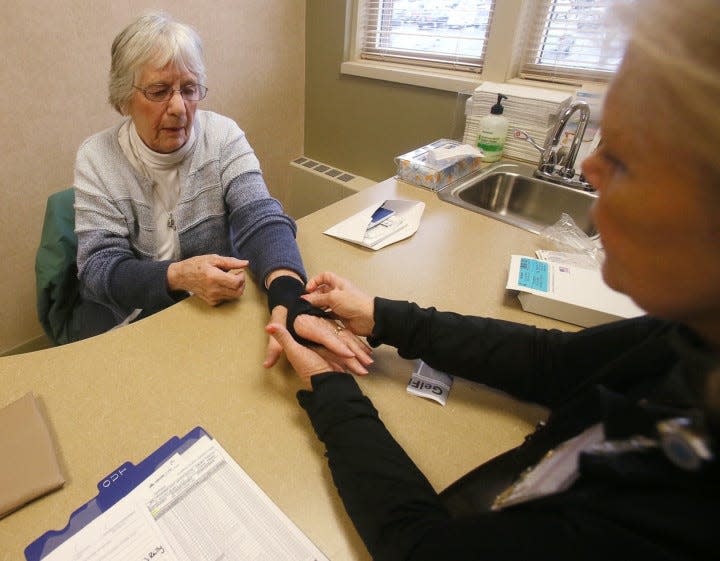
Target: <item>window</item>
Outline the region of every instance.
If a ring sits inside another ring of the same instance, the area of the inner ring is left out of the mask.
[[[448,0],[426,1],[400,0],[373,0],[364,2],[359,18],[362,31],[361,58],[474,72],[481,72],[483,59],[493,8],[494,0],[468,1]]]
[[[538,3],[531,18],[530,31],[525,35],[530,41],[527,46],[520,75],[526,77],[554,80],[566,78],[573,79],[608,80],[616,70],[622,57],[624,46],[620,36],[614,32],[609,16],[610,0],[546,0]]]
[[[623,43],[613,31],[613,21],[608,18],[610,0],[355,0],[354,40],[348,63],[343,64],[343,72],[394,80],[378,70],[384,66],[390,72],[410,76],[411,80],[399,78],[395,81],[459,91],[482,80],[503,81],[517,77],[578,85],[587,81],[607,81],[615,71],[622,57]],[[447,77],[453,83],[447,87],[419,81],[420,74]],[[375,68],[373,72],[359,69],[364,65]]]

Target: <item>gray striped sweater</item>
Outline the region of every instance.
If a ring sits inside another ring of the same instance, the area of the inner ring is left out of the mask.
[[[124,155],[118,141],[120,124],[87,138],[79,148],[76,160],[74,181],[76,230],[78,241],[77,262],[83,297],[108,307],[119,322],[136,308],[142,308],[146,316],[170,305],[185,295],[171,294],[167,287],[167,271],[170,261],[156,261],[152,185],[151,180],[138,174]],[[173,214],[180,243],[181,259],[206,254],[232,255],[250,261],[250,271],[261,283],[271,271],[281,268],[293,269],[305,279],[305,272],[295,238],[296,227],[293,220],[285,214],[279,202],[270,196],[262,176],[259,162],[241,129],[230,119],[212,112],[198,110],[195,117],[196,143],[192,153],[181,164],[181,195]]]

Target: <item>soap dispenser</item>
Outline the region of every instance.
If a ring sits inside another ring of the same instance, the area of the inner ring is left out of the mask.
[[[497,103],[491,107],[490,114],[481,118],[479,123],[480,129],[477,142],[477,146],[483,151],[483,155],[481,159],[484,162],[494,162],[499,160],[502,156],[508,128],[508,119],[503,116],[503,112],[502,99],[508,99],[506,95],[502,94],[498,94]]]

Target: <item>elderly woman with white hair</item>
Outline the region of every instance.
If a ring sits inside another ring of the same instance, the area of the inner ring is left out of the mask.
[[[631,296],[649,315],[570,333],[422,308],[412,303],[371,297],[329,272],[310,280],[306,300],[331,310],[349,329],[376,344],[392,344],[405,359],[420,358],[437,369],[489,385],[552,409],[549,419],[520,446],[485,463],[438,494],[390,434],[353,378],[308,348],[296,344],[282,325],[268,324],[308,389],[297,394],[325,448],[333,480],[353,522],[375,561],[475,560],[716,559],[720,554],[717,513],[720,502],[720,161],[720,114],[715,108],[720,92],[720,16],[717,0],[634,0],[628,19],[633,31],[623,62],[608,91],[602,121],[603,145],[582,165],[585,176],[600,194],[592,212],[607,254],[602,273],[608,285]]]
[[[116,37],[112,45],[108,101],[126,120],[85,140],[77,153],[74,184],[79,276],[82,296],[87,305],[83,312],[82,336],[89,336],[168,307],[191,293],[212,305],[241,297],[245,284],[245,266],[269,289],[270,309],[283,304],[292,319],[301,314],[320,317],[323,313],[298,298],[304,290],[305,271],[295,239],[295,224],[266,189],[259,162],[243,132],[232,119],[196,108],[207,92],[201,40],[193,29],[161,13],[150,13],[137,18]],[[354,338],[337,339],[331,326],[317,330],[324,320],[305,321],[318,341],[325,341],[349,362],[349,368],[361,373],[364,369],[353,357],[352,346],[365,361],[370,360]]]

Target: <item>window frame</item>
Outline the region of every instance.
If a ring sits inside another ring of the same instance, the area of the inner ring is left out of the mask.
[[[568,79],[564,82],[552,82],[519,78],[519,73],[524,42],[516,39],[519,35],[519,30],[524,24],[523,17],[528,17],[537,10],[536,6],[525,7],[527,3],[535,4],[536,0],[496,0],[491,28],[489,32],[482,71],[478,73],[360,59],[361,38],[358,27],[359,4],[364,0],[346,0],[347,4],[344,55],[340,71],[344,74],[460,93],[469,93],[484,81],[505,82],[571,91],[582,89],[604,91],[606,84],[591,80]]]

